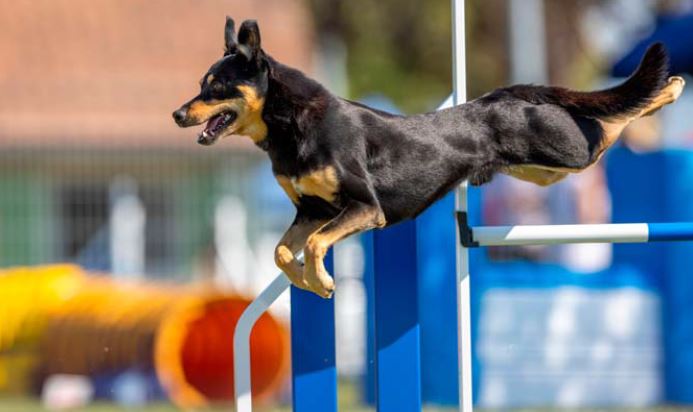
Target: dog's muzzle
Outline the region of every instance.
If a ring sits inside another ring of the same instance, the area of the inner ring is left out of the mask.
[[[177,125],[181,127],[185,127],[188,126],[187,117],[187,108],[184,107],[177,110],[172,113],[173,118]]]

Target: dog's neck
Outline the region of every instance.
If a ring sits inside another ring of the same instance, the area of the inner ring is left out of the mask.
[[[264,104],[263,119],[268,127],[268,136],[259,146],[266,151],[271,150],[272,146],[293,146],[315,131],[306,129],[308,125],[314,126],[325,114],[331,101],[335,98],[319,83],[309,78],[299,71],[282,64],[270,57],[266,56],[268,64],[268,86]]]

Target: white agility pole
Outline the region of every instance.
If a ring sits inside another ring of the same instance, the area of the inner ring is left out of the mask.
[[[511,226],[489,226],[473,227],[472,232],[472,239],[480,246],[527,245],[543,245],[573,243],[639,243],[648,241],[648,225],[644,223],[634,223],[632,224],[591,224],[569,225],[533,225]]]
[[[575,243],[636,243],[693,240],[693,222],[668,222],[666,223],[637,223],[603,224],[553,225],[485,226],[470,228],[472,246],[540,245]]]
[[[252,412],[251,374],[250,363],[250,335],[254,326],[257,321],[279,297],[283,293],[289,288],[291,284],[288,278],[281,272],[252,302],[243,312],[236,325],[233,338],[234,380],[235,403],[237,412]]]
[[[457,290],[458,368],[459,390],[459,412],[472,412],[472,371],[471,338],[470,278],[469,269],[469,250],[461,244],[460,235],[458,231],[456,243],[457,268],[456,272]],[[453,40],[452,44],[453,70],[453,104],[457,105],[466,102],[466,60],[465,37],[465,0],[451,0]],[[455,197],[455,209],[459,212],[467,212],[467,188],[468,184],[465,180],[457,189]]]

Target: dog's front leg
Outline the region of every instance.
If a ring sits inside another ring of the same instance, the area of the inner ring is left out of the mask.
[[[326,220],[316,220],[301,216],[299,212],[292,224],[283,236],[275,249],[275,263],[287,276],[294,286],[304,289],[310,290],[304,280],[303,272],[303,268],[300,262],[296,259],[295,254],[306,246],[308,237],[326,223]]]
[[[366,204],[361,202],[353,202],[343,209],[340,214],[309,236],[305,250],[305,264],[303,278],[311,291],[325,298],[330,298],[334,290],[334,281],[325,269],[323,260],[328,249],[334,244],[347,236],[373,228],[384,227],[386,223],[383,212],[378,206]]]

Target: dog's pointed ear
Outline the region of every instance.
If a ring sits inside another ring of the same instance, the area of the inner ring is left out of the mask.
[[[261,49],[261,43],[259,27],[255,20],[245,20],[241,26],[238,35],[239,51],[246,56],[249,61],[257,57]]]
[[[225,41],[224,52],[224,56],[229,55],[235,53],[237,50],[237,45],[235,28],[235,24],[234,20],[230,17],[226,15],[226,20],[224,37]]]

